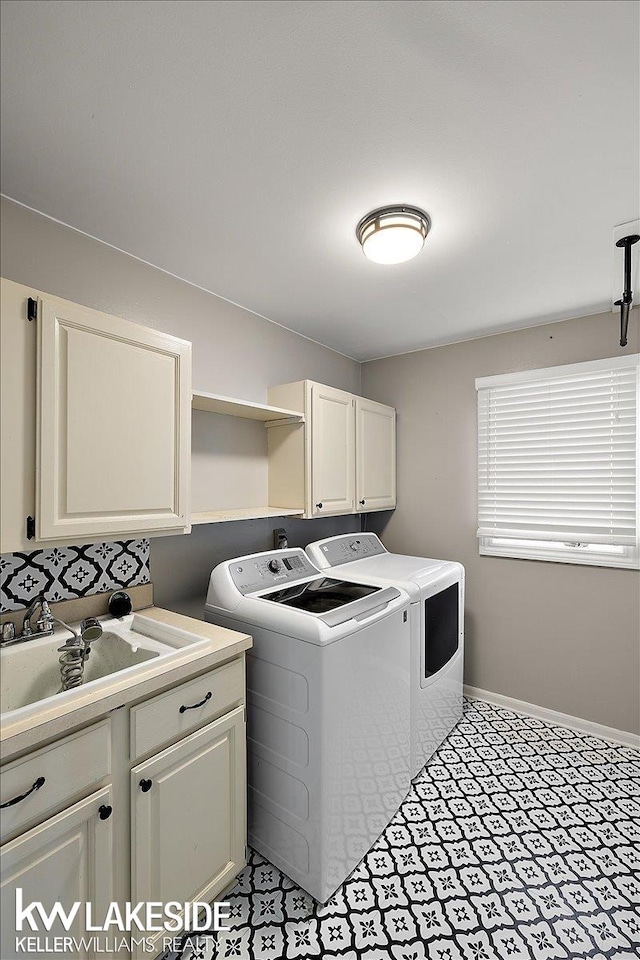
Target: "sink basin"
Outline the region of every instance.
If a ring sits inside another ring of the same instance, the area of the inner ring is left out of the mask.
[[[140,614],[132,614],[122,619],[106,618],[102,620],[103,635],[91,644],[90,652],[85,664],[83,683],[78,687],[62,692],[58,649],[69,639],[69,631],[57,627],[55,635],[0,648],[0,717],[3,733],[15,722],[29,726],[130,687],[147,678],[193,656],[207,642],[182,631],[161,626]]]
[[[0,680],[0,713],[5,713],[48,698],[61,692],[61,679],[58,649],[67,637],[57,635],[48,638],[43,638],[44,642],[34,641],[18,644],[2,652],[2,668]],[[136,649],[130,642],[110,631],[105,631],[101,637],[91,645],[89,655],[85,663],[83,686],[99,679],[129,668],[159,656],[160,651],[147,649],[141,646]]]

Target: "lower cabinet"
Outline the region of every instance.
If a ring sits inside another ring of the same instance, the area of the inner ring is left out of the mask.
[[[16,946],[16,937],[68,937],[63,956],[86,960],[105,956],[103,923],[111,904],[211,903],[223,894],[246,863],[246,746],[244,654],[199,675],[194,676],[126,709],[117,709],[96,723],[35,750],[3,766],[0,787],[0,886],[2,913],[0,960],[24,957],[26,949]],[[113,956],[141,958],[149,960],[164,950],[164,939],[179,935],[172,931],[141,931],[137,928],[123,935]],[[23,906],[36,902],[56,918],[50,927],[36,907],[33,926],[25,919],[22,931],[17,930],[16,891],[19,887]],[[102,933],[88,932],[88,942],[78,951],[74,942],[84,935],[85,904],[90,904],[91,925]],[[39,960],[61,955],[41,940],[37,952]],[[78,901],[81,906],[66,930],[59,911],[68,913]],[[107,931],[111,944],[118,933],[112,921]],[[172,921],[168,915],[155,924]]]
[[[0,852],[2,863],[1,904],[2,926],[0,954],[3,960],[11,960],[25,955],[25,950],[17,949],[16,938],[21,936],[69,937],[76,941],[86,935],[84,903],[92,904],[92,924],[102,923],[113,898],[112,801],[111,789],[106,787],[70,807],[14,840],[3,845]],[[33,931],[26,918],[21,932],[15,930],[16,890],[21,890],[21,903],[25,908],[34,901],[40,901],[49,914],[58,901],[68,914],[75,902],[83,904],[67,930],[58,916],[48,931],[36,913],[37,932]],[[91,948],[78,951],[71,946],[63,955],[81,960],[92,960],[97,955]],[[48,951],[38,950],[38,956],[42,958],[52,955]]]
[[[244,865],[246,828],[245,769],[245,731],[244,708],[237,708],[217,721],[201,729],[131,770],[132,901],[209,903],[229,884]]]

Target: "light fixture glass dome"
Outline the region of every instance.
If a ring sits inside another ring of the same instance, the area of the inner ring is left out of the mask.
[[[356,235],[367,258],[379,264],[392,264],[404,262],[414,257],[420,252],[432,224],[427,213],[419,208],[403,205],[396,205],[377,209],[364,216],[356,228]]]

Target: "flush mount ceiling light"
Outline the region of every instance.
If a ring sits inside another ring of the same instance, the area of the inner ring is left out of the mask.
[[[392,264],[404,262],[413,258],[420,252],[431,226],[431,220],[426,212],[417,207],[402,205],[394,205],[376,209],[361,219],[356,228],[356,235],[365,255],[374,262],[382,264]]]

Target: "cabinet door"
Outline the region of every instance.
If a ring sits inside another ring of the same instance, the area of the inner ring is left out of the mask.
[[[212,902],[245,865],[246,813],[246,773],[244,708],[240,707],[132,769],[131,776],[132,806],[132,901]]]
[[[74,537],[82,544],[93,537],[176,529],[188,527],[189,462],[190,458],[191,345],[187,342],[114,317],[56,299],[43,298],[38,305],[38,369],[36,501],[37,537],[42,541]]]
[[[24,950],[16,950],[16,936],[46,937],[67,936],[76,939],[85,935],[85,903],[92,903],[92,925],[102,924],[113,897],[112,817],[101,819],[112,803],[110,788],[104,788],[0,848],[2,920],[1,955],[4,960],[24,956]],[[21,888],[23,909],[34,901],[41,902],[48,915],[58,903],[67,915],[77,901],[81,906],[67,931],[58,917],[48,931],[39,915],[35,914],[36,932],[24,919],[21,933],[16,930],[16,888]],[[64,957],[93,958],[97,955],[93,949],[76,951],[72,948],[64,951]],[[38,958],[60,956],[60,950],[51,953],[38,948]],[[88,933],[89,937],[105,935]]]
[[[356,512],[363,512],[393,508],[396,504],[396,439],[395,428],[396,412],[394,408],[366,399],[357,397],[355,401],[356,409]]]
[[[311,455],[310,460],[311,486],[311,502],[308,506],[308,513],[313,516],[354,513],[355,476],[354,463],[354,396],[341,390],[314,383],[311,389]]]

